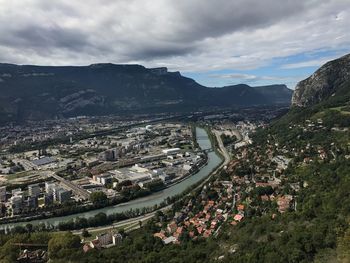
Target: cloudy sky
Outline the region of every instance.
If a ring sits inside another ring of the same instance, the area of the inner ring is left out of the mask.
[[[284,83],[293,89],[297,81],[306,77],[326,61],[350,53],[350,0],[181,0],[86,0],[82,1],[62,0],[0,0],[0,62],[7,63],[47,65],[84,65],[101,62],[124,63],[136,63],[151,67],[165,66],[174,71],[181,71],[183,75],[191,77],[208,86],[218,86],[242,83],[257,85],[276,83]]]

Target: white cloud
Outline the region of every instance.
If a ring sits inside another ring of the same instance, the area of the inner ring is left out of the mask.
[[[302,62],[287,64],[284,65],[280,68],[287,69],[294,69],[308,67],[318,67],[327,62],[329,60],[321,59],[317,59],[315,60],[311,60]]]
[[[23,64],[65,65],[70,64],[79,65],[100,62],[127,63],[138,63],[148,66],[167,66],[172,70],[205,72],[205,71],[225,69],[252,69],[267,65],[274,59],[317,50],[329,50],[350,49],[350,36],[348,29],[350,22],[350,6],[348,0],[288,0],[284,1],[270,0],[205,1],[201,0],[116,0],[55,1],[39,0],[0,0],[0,61]],[[301,66],[287,61],[284,68],[292,68]],[[309,65],[318,63],[310,59]]]

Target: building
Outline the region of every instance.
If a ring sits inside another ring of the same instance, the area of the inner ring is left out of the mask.
[[[234,217],[234,220],[240,222],[244,217],[244,216],[240,214],[236,214]]]
[[[119,155],[119,150],[115,148],[114,149],[110,149],[103,152],[99,154],[98,158],[102,161],[116,161],[118,159]]]
[[[37,196],[28,196],[26,200],[25,199],[26,205],[26,206],[30,208],[34,208],[38,207],[38,200]]]
[[[58,186],[54,183],[45,182],[45,191],[48,195],[49,194],[53,195],[55,190],[57,187]]]
[[[94,158],[90,158],[90,159],[85,160],[87,166],[90,168],[99,164],[100,164],[100,161],[98,159]]]
[[[96,235],[96,240],[98,240],[101,246],[106,246],[110,244],[112,244],[113,240],[112,233],[108,232],[106,233],[101,234],[97,236]]]
[[[166,245],[170,243],[174,243],[178,240],[173,236],[171,236],[163,240],[163,243]]]
[[[120,182],[128,180],[132,182],[133,184],[143,182],[141,183],[147,182],[151,180],[151,173],[148,172],[148,168],[147,170],[146,168],[147,172],[142,172],[145,171],[140,168],[142,167],[135,169],[137,168],[133,167],[129,169],[124,169],[114,170],[110,172],[112,173],[114,178],[115,178]]]
[[[95,240],[90,241],[90,247],[96,249],[101,249],[101,245],[99,241],[100,240],[95,239]]]
[[[5,204],[0,202],[0,217],[1,217],[5,216],[6,212],[6,208]]]
[[[28,195],[31,197],[37,197],[39,196],[41,192],[41,188],[40,188],[39,184],[31,184],[33,185],[29,185],[28,188]]]
[[[54,162],[56,162],[56,159],[53,157],[45,157],[35,160],[33,160],[32,163],[37,166],[41,166],[53,163]]]
[[[290,209],[293,198],[291,195],[284,195],[286,196],[281,196],[277,198],[278,211],[281,213],[283,213],[289,210]]]
[[[169,154],[178,154],[176,153],[180,152],[180,148],[169,148],[171,149],[166,149],[162,150],[163,153],[168,155]]]
[[[60,190],[59,188],[57,192],[56,190],[57,197],[56,195],[56,201],[60,202],[58,203],[63,203],[69,201],[70,201],[72,193],[71,192],[71,191],[66,190],[62,188],[60,188]]]
[[[1,188],[0,186],[0,202],[6,202],[6,186],[2,186]]]
[[[109,174],[103,174],[101,175],[95,175],[93,176],[93,180],[99,183],[104,185],[109,184],[111,184],[113,180],[112,176]]]
[[[159,174],[159,179],[160,179],[164,182],[168,182],[173,179],[175,178],[175,174],[173,173],[164,173],[160,175]]]
[[[123,237],[120,233],[116,233],[112,235],[112,241],[113,245],[117,245],[121,243],[122,243]]]
[[[23,197],[20,195],[15,195],[10,198],[10,203],[13,213],[14,214],[18,214],[22,211],[23,205]]]
[[[94,249],[88,244],[84,244],[83,249],[84,253],[86,253],[92,249]]]
[[[53,194],[45,194],[44,197],[44,202],[45,206],[47,206],[53,204],[54,199]]]
[[[11,192],[12,196],[19,196],[23,195],[23,190],[22,192],[21,188],[15,188],[17,189],[13,189]]]
[[[184,170],[186,171],[190,171],[192,168],[192,166],[188,164],[184,164],[183,167]]]

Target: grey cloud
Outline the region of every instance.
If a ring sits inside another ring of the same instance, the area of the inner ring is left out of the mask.
[[[89,44],[88,40],[88,36],[80,31],[76,30],[69,29],[65,29],[58,26],[49,26],[31,25],[27,26],[19,29],[12,32],[12,37],[11,41],[6,42],[14,42],[14,45],[16,45],[41,49],[44,48],[59,48],[70,49],[75,51],[80,49]]]
[[[161,58],[165,58],[173,56],[182,56],[186,54],[188,54],[195,51],[196,47],[193,45],[184,45],[168,43],[166,44],[152,45],[146,46],[141,43],[140,44],[142,45],[135,46],[130,50],[126,50],[125,55],[126,56],[134,58],[146,60],[150,59]]]
[[[207,1],[204,5],[202,0],[196,0],[192,1],[177,1],[174,6],[178,13],[179,17],[179,25],[176,34],[173,39],[192,41],[200,40],[204,38],[213,37],[217,37],[224,34],[231,33],[242,30],[261,28],[268,25],[291,16],[298,12],[302,12],[308,5],[308,1],[296,0],[279,1],[271,0],[260,1],[252,0],[241,0],[229,1],[225,0]]]
[[[13,10],[21,5],[19,0],[14,0],[13,9],[9,8],[17,17],[4,13],[2,19],[8,18],[14,25],[9,26],[4,22],[0,27],[0,34],[5,37],[0,38],[0,45],[10,46],[27,49],[37,49],[39,53],[43,48],[49,51],[53,49],[67,49],[74,52],[80,52],[85,48],[98,54],[100,49],[104,52],[109,52],[114,57],[133,60],[185,55],[191,52],[196,52],[196,42],[206,39],[248,28],[259,28],[301,10],[305,7],[305,1],[282,1],[268,0],[264,1],[248,0],[228,1],[224,0],[210,1],[195,0],[165,1],[102,1],[89,0],[85,2],[54,1],[49,3],[41,0],[27,5],[28,12],[32,11],[33,17],[21,10]],[[71,20],[73,25],[65,27]],[[77,19],[80,23],[74,23]],[[109,44],[103,43],[103,39]]]
[[[41,0],[12,0],[7,2],[3,1],[0,10],[0,60],[16,63],[45,64],[87,64],[101,62],[127,63],[136,61],[147,66],[169,65],[171,69],[201,71],[223,69],[246,69],[266,65],[272,58],[287,56],[321,48],[335,48],[340,45],[349,46],[350,40],[348,32],[349,10],[348,0],[237,0],[233,1],[221,0],[176,0],[86,0],[82,1],[60,0],[53,1]],[[245,76],[247,80],[253,76]]]

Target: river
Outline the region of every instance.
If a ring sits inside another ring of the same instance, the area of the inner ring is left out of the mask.
[[[153,194],[145,197],[136,199],[129,202],[90,211],[81,213],[78,213],[66,216],[58,217],[14,223],[4,224],[0,225],[0,229],[3,229],[7,227],[11,228],[17,225],[25,225],[29,223],[36,225],[42,223],[57,225],[59,222],[66,221],[79,217],[84,217],[86,218],[91,217],[101,212],[108,214],[118,213],[127,211],[131,209],[141,209],[145,207],[152,207],[157,204],[159,204],[167,198],[182,193],[185,189],[207,177],[221,162],[220,157],[213,151],[208,152],[208,163],[204,166],[196,173],[180,182]],[[206,131],[202,128],[196,127],[196,138],[199,145],[202,150],[209,150],[213,147]]]

